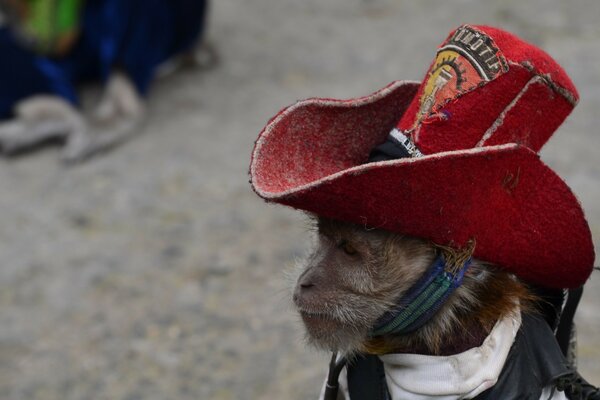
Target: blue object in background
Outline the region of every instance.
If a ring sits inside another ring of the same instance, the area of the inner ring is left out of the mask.
[[[75,86],[86,81],[105,81],[115,67],[128,73],[141,95],[147,92],[157,66],[169,58],[193,47],[203,32],[208,0],[86,0],[81,35],[73,49],[65,57],[53,58],[38,55],[25,48],[7,27],[0,28],[0,120],[12,116],[14,105],[21,100],[34,94],[51,94],[60,96],[74,104],[78,103]]]

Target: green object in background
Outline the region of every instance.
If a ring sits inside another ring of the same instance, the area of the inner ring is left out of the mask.
[[[74,42],[78,34],[80,22],[81,9],[85,0],[23,0],[26,4],[26,13],[22,28],[36,50],[45,54],[64,54],[71,46]]]

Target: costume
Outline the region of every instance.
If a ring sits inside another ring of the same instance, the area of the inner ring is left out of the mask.
[[[492,263],[531,284],[550,290],[579,287],[589,278],[595,257],[590,230],[579,202],[564,181],[539,159],[540,149],[577,104],[579,94],[563,69],[544,51],[507,32],[487,26],[464,25],[451,32],[440,46],[422,84],[400,80],[366,97],[348,100],[316,99],[303,100],[277,113],[260,133],[253,152],[250,168],[251,186],[260,197],[321,216],[427,239],[439,245],[473,249],[472,257]],[[384,376],[393,399],[457,398],[506,399],[561,399],[576,392],[563,382],[579,382],[576,372],[569,370],[547,321],[523,317],[525,327],[538,326],[546,330],[523,328],[517,336],[516,328],[511,335],[490,333],[487,340],[504,345],[490,352],[498,358],[490,366],[479,363],[484,348],[474,348],[448,359],[407,354],[383,355]],[[461,282],[469,261],[451,274],[443,263],[437,272],[435,264],[394,308],[384,314],[372,332],[401,334],[418,329]],[[525,385],[513,385],[518,369],[538,374]],[[600,392],[583,381],[590,398],[600,398]],[[522,343],[553,343],[553,347],[524,348]],[[331,386],[331,371],[339,371],[342,363],[333,363],[327,385]],[[428,369],[418,375],[418,366],[430,363]],[[419,383],[413,374],[430,379]],[[353,366],[347,372],[352,387]],[[410,373],[401,369],[409,363],[412,367]],[[545,369],[542,364],[549,360],[554,364]]]
[[[517,400],[562,400],[567,398],[564,392],[554,389],[557,383],[571,372],[546,323],[538,316],[527,315],[521,316],[518,311],[514,315],[498,322],[480,347],[470,349],[462,353],[449,356],[430,356],[414,354],[391,354],[380,356],[359,357],[350,363],[342,373],[341,390],[346,399],[397,400],[424,400],[431,399],[446,400],[469,399],[484,400],[488,399]],[[383,380],[377,389],[378,395],[373,395],[373,388],[364,385],[364,374],[381,369]]]
[[[75,85],[88,81],[105,81],[113,68],[120,68],[128,74],[141,94],[146,93],[157,66],[169,58],[190,48],[202,33],[207,4],[207,0],[85,0],[80,18],[80,26],[77,40],[66,54],[58,56],[41,55],[25,46],[13,29],[6,26],[0,27],[0,51],[3,61],[0,65],[0,119],[10,117],[16,102],[30,96],[40,94],[51,94],[59,96],[74,104],[78,102]]]

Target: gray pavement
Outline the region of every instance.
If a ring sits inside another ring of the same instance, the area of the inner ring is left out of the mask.
[[[56,149],[51,148],[13,160],[0,160],[0,258],[0,399],[308,399],[316,397],[324,374],[327,355],[306,348],[299,324],[290,305],[285,275],[310,244],[301,213],[263,203],[249,190],[247,171],[252,144],[261,128],[278,109],[301,98],[315,96],[347,98],[367,94],[396,79],[421,79],[438,45],[448,32],[462,22],[485,23],[504,27],[544,48],[564,66],[581,92],[581,103],[542,152],[542,158],[566,180],[578,195],[588,217],[597,247],[600,243],[600,138],[596,131],[600,115],[600,2],[593,0],[398,1],[388,0],[215,0],[209,35],[221,54],[221,65],[213,71],[186,70],[157,82],[151,94],[147,124],[142,135],[117,150],[78,167],[61,167]],[[580,363],[584,375],[600,385],[600,274],[592,275],[578,316]]]

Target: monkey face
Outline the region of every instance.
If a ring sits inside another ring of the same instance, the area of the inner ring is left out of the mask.
[[[360,349],[378,318],[395,304],[395,300],[412,285],[434,260],[435,252],[434,247],[422,240],[404,237],[385,231],[343,222],[321,219],[317,223],[318,231],[316,244],[312,253],[304,262],[293,293],[293,299],[305,325],[310,343],[322,348],[347,352]]]

